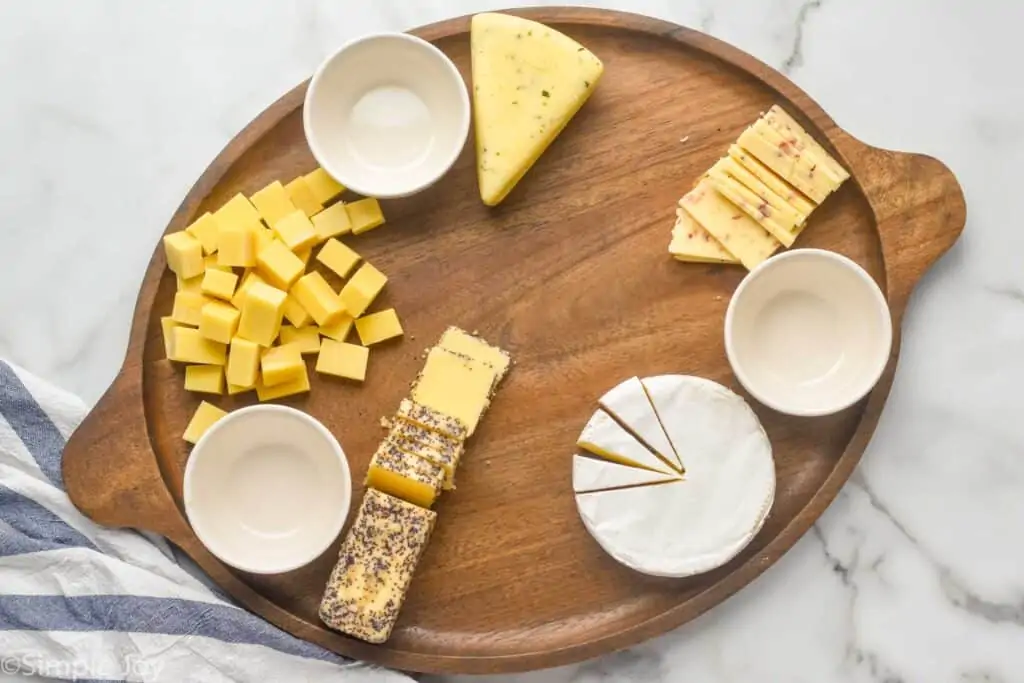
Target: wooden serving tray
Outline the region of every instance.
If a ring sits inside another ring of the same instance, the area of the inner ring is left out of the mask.
[[[752,402],[774,446],[779,483],[773,511],[761,533],[739,557],[717,572],[682,580],[650,579],[614,563],[589,536],[577,516],[570,484],[574,441],[602,393],[629,375],[697,374],[740,390],[725,361],[722,321],[730,296],[747,271],[739,267],[679,264],[666,253],[677,200],[759,114],[777,102],[790,112],[851,171],[853,178],[815,212],[797,246],[831,249],[854,259],[871,273],[887,295],[897,331],[911,290],[929,266],[956,241],[965,224],[965,200],[953,174],[934,158],[870,148],[839,129],[820,107],[784,77],[751,57],[704,34],[654,19],[600,10],[546,8],[515,12],[556,27],[590,47],[606,64],[606,74],[589,103],[501,206],[488,210],[478,198],[471,143],[443,182],[414,198],[383,202],[388,225],[348,243],[391,277],[382,306],[397,305],[408,335],[401,343],[374,350],[365,387],[312,376],[312,394],[291,402],[323,421],[338,436],[352,463],[358,502],[369,457],[383,434],[377,420],[393,413],[422,363],[420,354],[450,323],[475,331],[510,351],[517,361],[466,453],[457,489],[438,503],[439,522],[391,641],[375,647],[329,631],[317,619],[317,608],[338,545],[305,569],[268,578],[231,571],[203,549],[182,514],[182,474],[189,450],[181,435],[200,398],[182,390],[182,371],[164,359],[159,317],[170,312],[175,285],[159,246],[153,254],[137,303],[125,364],[111,387],[70,440],[64,456],[64,478],[74,504],[98,523],[157,531],[178,545],[241,604],[295,635],[349,656],[407,670],[470,673],[520,671],[569,663],[635,644],[690,620],[742,588],[777,560],[816,520],[849,476],[871,437],[893,380],[899,347],[898,334],[886,372],[869,397],[837,416],[807,419],[783,416]],[[240,191],[249,194],[275,179],[285,180],[316,167],[301,132],[304,83],[273,104],[228,145],[192,189],[166,229],[175,232]],[[470,81],[469,20],[466,16],[413,31],[446,51]],[[223,398],[223,408],[250,403],[252,397]]]

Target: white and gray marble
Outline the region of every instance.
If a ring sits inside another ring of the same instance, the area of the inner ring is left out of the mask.
[[[623,0],[595,4],[646,13],[704,29],[782,69],[817,99],[840,125],[871,144],[936,154],[956,171],[968,196],[969,225],[959,245],[929,274],[911,302],[904,328],[904,352],[892,395],[874,440],[853,479],[810,534],[761,578],[704,617],[654,642],[580,666],[495,680],[523,682],[674,681],[1011,683],[1024,680],[1024,430],[1016,389],[1024,380],[1024,237],[1010,180],[1024,167],[1024,81],[1017,70],[1024,61],[1024,3],[1005,0]],[[162,3],[107,0],[0,2],[0,156],[6,167],[0,186],[0,354],[95,401],[120,367],[137,286],[164,225],[191,184],[230,137],[283,92],[304,78],[335,45],[364,31],[407,28],[457,14],[500,7],[509,0],[319,0],[197,0]]]

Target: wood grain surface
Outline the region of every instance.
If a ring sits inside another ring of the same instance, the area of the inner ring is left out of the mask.
[[[887,371],[868,398],[836,416],[808,419],[786,417],[753,403],[774,446],[779,481],[773,512],[761,533],[737,559],[712,574],[681,580],[649,579],[614,563],[587,534],[575,511],[570,480],[575,438],[604,391],[630,375],[698,374],[741,391],[725,360],[722,326],[726,305],[745,271],[738,267],[680,264],[666,254],[677,200],[757,116],[775,102],[787,109],[852,172],[852,178],[814,214],[796,246],[831,249],[854,259],[872,273],[888,297],[897,331],[910,291],[928,267],[954,243],[965,223],[965,205],[960,188],[948,169],[932,158],[872,149],[840,130],[816,104],[782,76],[751,57],[706,35],[650,18],[598,10],[546,8],[515,12],[549,24],[581,41],[605,61],[606,73],[592,99],[502,205],[488,210],[478,199],[471,144],[443,182],[413,198],[382,202],[388,225],[348,243],[392,278],[379,308],[397,306],[408,334],[403,342],[373,350],[365,387],[314,376],[311,395],[288,402],[310,412],[335,432],[350,457],[359,497],[368,460],[382,435],[377,419],[394,411],[422,363],[420,354],[450,324],[476,331],[511,352],[517,362],[466,452],[457,489],[438,503],[439,522],[391,641],[374,647],[324,629],[315,612],[338,545],[308,567],[286,575],[259,577],[232,571],[209,554],[193,535],[182,512],[180,484],[189,449],[180,436],[200,398],[182,390],[182,369],[164,360],[159,318],[169,313],[176,283],[157,247],[139,295],[125,363],[111,388],[69,441],[64,458],[64,478],[75,505],[100,524],[144,528],[168,536],[243,605],[300,637],[347,655],[407,670],[468,673],[527,670],[574,662],[637,643],[693,619],[750,582],[788,550],[829,504],[858,461],[880,415],[897,365],[898,335]],[[302,134],[303,84],[266,110],[225,149],[196,184],[166,229],[174,232],[239,191],[249,194],[275,179],[287,180],[315,166]],[[468,17],[414,31],[446,51],[469,81]],[[217,403],[227,409],[253,401],[222,398]]]

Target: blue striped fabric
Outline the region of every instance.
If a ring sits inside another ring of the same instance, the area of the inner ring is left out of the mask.
[[[180,672],[194,649],[194,670],[217,671],[216,680],[273,680],[276,674],[289,680],[408,681],[403,675],[353,664],[337,655],[285,633],[252,614],[226,602],[195,579],[192,589],[207,597],[199,600],[165,596],[180,584],[181,567],[163,556],[150,553],[142,566],[153,573],[154,591],[164,597],[126,593],[115,569],[125,558],[101,557],[97,544],[90,540],[104,538],[101,547],[149,543],[132,531],[103,529],[81,519],[62,492],[57,499],[62,509],[53,509],[55,496],[47,495],[45,500],[34,500],[13,481],[3,481],[4,470],[0,468],[0,572],[7,558],[47,557],[39,565],[47,571],[61,571],[60,562],[54,563],[53,554],[72,549],[96,554],[95,573],[78,556],[76,568],[103,584],[103,591],[85,595],[11,594],[0,581],[0,643],[10,643],[14,633],[31,644],[38,635],[39,653],[22,647],[23,663],[39,662],[40,653],[57,651],[70,658],[67,669],[77,681],[121,680],[123,675],[105,679],[106,671],[82,676],[82,661],[97,653],[86,650],[93,645],[68,646],[59,634],[90,634],[94,636],[132,634],[131,641],[111,640],[110,653],[123,652],[125,642],[137,644],[140,653],[158,652],[158,660],[148,663]],[[65,440],[48,413],[44,397],[41,402],[29,392],[16,369],[0,360],[0,455],[17,438],[52,487],[63,490],[59,462]],[[0,647],[0,663],[8,664],[6,644]],[[31,576],[18,578],[21,586],[30,584]],[[175,645],[170,648],[162,638],[175,638]],[[153,648],[145,648],[145,638],[154,639]],[[25,664],[24,671],[37,672],[38,668]],[[61,670],[57,661],[45,670]],[[38,473],[27,472],[39,486]],[[154,566],[154,556],[167,566]]]

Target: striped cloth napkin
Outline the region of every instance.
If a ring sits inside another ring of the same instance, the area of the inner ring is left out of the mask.
[[[409,677],[348,660],[285,633],[228,601],[194,566],[163,539],[130,530],[105,528],[95,525],[77,511],[62,490],[61,459],[64,442],[87,412],[82,401],[10,364],[0,361],[0,680],[14,680],[5,674],[83,681],[343,681],[347,683],[408,683]]]

